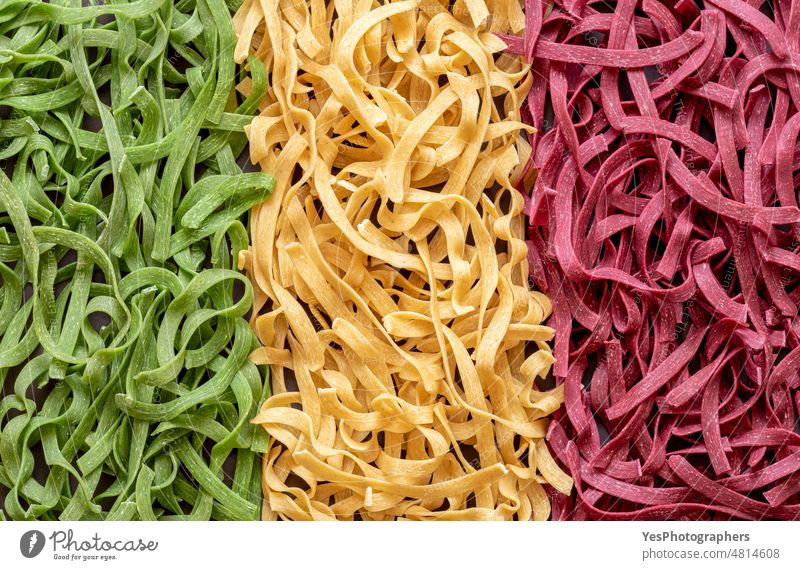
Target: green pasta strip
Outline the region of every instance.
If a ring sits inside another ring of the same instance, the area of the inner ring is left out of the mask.
[[[268,395],[267,369],[248,360],[258,343],[245,319],[252,304],[251,282],[234,269],[239,252],[248,246],[248,211],[269,196],[275,182],[269,174],[243,172],[236,162],[247,146],[244,132],[267,89],[267,71],[257,58],[240,68],[232,61],[235,37],[230,15],[236,3],[223,0],[145,0],[104,2],[8,0],[0,4],[0,334],[0,499],[0,520],[249,520],[260,518],[260,454],[267,450],[267,433],[249,422]],[[245,97],[234,89],[247,76],[249,89]]]

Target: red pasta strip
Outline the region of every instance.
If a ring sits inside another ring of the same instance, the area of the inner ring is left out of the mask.
[[[706,331],[702,328],[697,327],[690,330],[690,336],[662,362],[639,382],[634,385],[624,398],[606,411],[608,419],[615,419],[630,411],[647,400],[688,365],[689,360],[695,355],[702,341]]]
[[[569,50],[564,50],[560,44],[545,40],[537,41],[533,58],[541,58],[564,62],[626,67],[644,67],[674,60],[688,53],[703,42],[703,33],[688,31],[682,36],[666,44],[648,49],[632,51],[621,49],[607,50],[583,46],[574,46]],[[524,44],[511,36],[501,35],[508,45],[510,53],[522,54]]]

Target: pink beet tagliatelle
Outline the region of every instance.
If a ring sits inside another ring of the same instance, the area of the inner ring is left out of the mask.
[[[528,0],[525,37],[503,37],[512,52],[530,57],[535,81],[522,114],[535,128],[525,192],[531,277],[554,300],[555,380],[565,386],[565,408],[549,429],[548,444],[574,479],[576,490],[569,499],[553,493],[554,519],[800,519],[800,436],[797,432],[800,377],[800,286],[800,211],[797,200],[800,120],[800,2],[625,0],[615,2]]]

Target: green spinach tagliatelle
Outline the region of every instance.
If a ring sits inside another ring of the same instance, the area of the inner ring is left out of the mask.
[[[0,410],[0,518],[19,520],[156,520],[258,519],[260,508],[260,453],[266,449],[266,432],[248,422],[267,395],[266,373],[248,360],[257,342],[245,319],[252,297],[249,280],[233,268],[239,252],[248,245],[247,211],[267,197],[275,181],[265,173],[243,173],[237,162],[246,145],[244,130],[267,88],[266,70],[257,59],[239,70],[232,59],[235,40],[230,14],[237,7],[222,0],[147,0],[83,3],[79,0],[11,0],[0,4],[0,159],[4,165],[0,176],[0,374],[4,386]],[[248,97],[235,94],[234,83],[246,80]]]

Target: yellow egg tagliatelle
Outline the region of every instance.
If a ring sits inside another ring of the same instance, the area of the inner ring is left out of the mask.
[[[512,520],[547,519],[551,513],[546,487],[568,494],[573,481],[560,470],[544,443],[549,417],[563,402],[562,388],[539,390],[535,379],[547,377],[553,358],[548,343],[554,332],[543,324],[552,309],[546,296],[529,288],[521,196],[512,183],[526,152],[519,109],[533,78],[520,60],[502,53],[505,46],[491,31],[501,27],[520,28],[518,6],[501,2],[489,9],[479,0],[452,7],[432,0],[387,2],[344,0],[330,1],[246,0],[236,17],[238,62],[253,54],[266,63],[272,87],[248,130],[251,160],[277,179],[272,198],[252,210],[252,247],[239,258],[255,287],[252,323],[263,346],[252,355],[256,363],[271,365],[273,393],[255,419],[272,437],[264,462],[264,518],[302,520]]]

